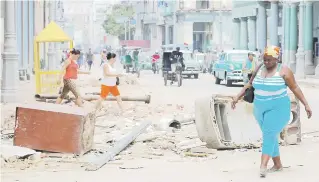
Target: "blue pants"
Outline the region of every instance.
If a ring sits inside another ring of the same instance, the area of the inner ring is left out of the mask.
[[[288,123],[290,119],[291,106],[290,105],[290,100],[288,96],[285,97],[267,101],[263,101],[255,99],[254,102],[254,115],[261,129],[263,138],[262,150],[262,154],[268,155],[272,157],[276,157],[279,156],[279,144],[278,139],[280,133]]]

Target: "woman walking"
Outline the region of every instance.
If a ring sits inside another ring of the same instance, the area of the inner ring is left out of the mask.
[[[97,103],[96,106],[96,111],[98,111],[101,107],[102,102],[103,102],[110,93],[115,97],[116,97],[117,102],[121,111],[121,113],[123,112],[122,99],[121,101],[120,93],[117,86],[117,77],[120,77],[124,75],[117,73],[116,69],[114,68],[114,64],[116,60],[116,54],[114,53],[109,53],[105,56],[107,57],[107,62],[103,64],[103,77],[105,77],[101,79],[101,91],[100,98]]]
[[[60,85],[63,77],[63,87],[61,95],[58,97],[56,103],[60,104],[70,91],[73,93],[76,99],[75,103],[80,107],[82,106],[82,100],[76,85],[75,80],[77,79],[77,75],[80,74],[89,74],[89,72],[84,72],[79,70],[78,71],[79,67],[76,62],[80,55],[80,51],[75,49],[70,50],[70,55],[63,65],[61,74],[59,77],[58,84]]]
[[[290,119],[291,106],[290,105],[290,99],[287,92],[287,86],[302,103],[309,119],[312,115],[312,112],[301,90],[295,80],[293,73],[288,67],[278,63],[280,52],[280,48],[275,46],[270,46],[265,49],[263,59],[263,64],[259,65],[255,70],[252,77],[249,82],[234,99],[232,103],[232,108],[235,109],[235,106],[239,99],[243,97],[247,88],[254,87],[254,115],[261,129],[263,138],[262,151],[260,170],[260,177],[266,177],[267,172],[272,172],[281,171],[283,168],[280,158],[278,139],[280,133],[288,123]],[[267,169],[268,162],[271,157],[274,164],[273,168]]]

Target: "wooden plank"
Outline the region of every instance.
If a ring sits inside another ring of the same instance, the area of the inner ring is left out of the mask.
[[[91,162],[90,162],[86,168],[87,171],[95,171],[99,169],[105,165],[105,164],[111,160],[117,155],[131,143],[141,134],[150,126],[151,122],[149,121],[144,121],[141,125],[134,127],[132,131],[126,135],[120,140],[105,154],[96,158]]]

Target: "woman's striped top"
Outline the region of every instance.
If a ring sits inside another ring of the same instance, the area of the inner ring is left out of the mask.
[[[281,64],[279,64],[278,63],[276,72],[273,77],[266,78],[262,77],[261,72],[265,69],[264,65],[261,67],[256,76],[254,79],[253,83],[255,100],[265,101],[272,100],[288,96],[287,90],[287,86],[284,79],[280,76]]]

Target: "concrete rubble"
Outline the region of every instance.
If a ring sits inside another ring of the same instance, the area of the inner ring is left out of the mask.
[[[129,132],[137,125],[147,120],[152,121],[152,125],[147,128],[145,132],[141,134],[129,145],[108,163],[110,165],[118,165],[120,169],[140,169],[146,166],[129,163],[134,159],[162,159],[170,162],[199,161],[212,160],[218,158],[218,151],[214,149],[210,149],[206,147],[206,143],[201,141],[196,130],[194,115],[194,106],[189,106],[182,104],[159,102],[147,104],[140,102],[124,102],[126,112],[122,115],[118,115],[118,107],[116,102],[103,102],[104,109],[97,114],[95,126],[94,143],[93,149],[82,156],[78,156],[67,154],[55,153],[51,153],[43,151],[38,151],[29,150],[27,157],[18,157],[13,162],[1,155],[1,165],[4,171],[27,170],[41,170],[57,172],[67,170],[74,170],[78,169],[83,171],[89,161],[106,153]],[[14,107],[10,107],[5,117],[6,121],[2,122],[1,133],[2,142],[12,146],[12,136],[14,128]],[[121,86],[127,90],[123,95],[136,95],[136,90],[140,93],[144,88],[134,77],[129,79],[125,77],[121,80]],[[95,82],[88,85],[82,83],[81,86],[86,88],[81,92],[86,93],[98,90],[99,83]],[[248,149],[254,149],[260,147],[260,143],[255,143],[248,146],[236,146],[242,148],[234,151],[244,152]],[[84,107],[90,108],[94,107],[95,101],[90,102],[86,101]],[[74,103],[66,103],[69,105],[74,105]],[[153,94],[144,92],[143,94]],[[14,147],[13,150],[19,150]]]
[[[105,154],[118,141],[135,126],[147,119],[153,121],[152,125],[148,127],[146,131],[140,135],[128,146],[113,159],[109,164],[119,163],[120,169],[139,169],[143,166],[131,166],[126,163],[135,158],[147,159],[164,159],[168,157],[170,161],[177,161],[182,158],[189,160],[206,158],[208,160],[215,159],[217,155],[216,151],[205,147],[205,143],[201,142],[197,135],[193,119],[186,119],[186,125],[183,125],[183,119],[192,117],[188,114],[182,112],[170,117],[165,117],[164,113],[171,109],[180,109],[180,106],[172,105],[159,105],[150,109],[146,104],[142,103],[128,102],[126,105],[128,111],[122,116],[118,115],[118,111],[116,103],[108,103],[104,104],[104,109],[97,115],[93,149],[82,156],[77,156],[68,154],[50,153],[42,151],[38,152],[27,148],[23,148],[26,157],[18,157],[14,160],[7,160],[7,155],[1,155],[1,164],[5,170],[19,169],[22,170],[35,170],[41,168],[51,171],[60,171],[63,166],[76,165],[80,168],[86,166],[88,162],[94,158]],[[7,122],[11,128],[6,128],[3,132],[8,131],[13,132],[13,127],[14,117],[10,117],[11,120]],[[2,140],[12,145],[12,138],[5,137],[1,134]],[[18,152],[22,149],[15,146],[10,146],[12,150],[19,154],[18,156],[24,156]],[[85,102],[85,107],[91,107],[94,103]],[[179,125],[170,125],[174,123]],[[67,104],[73,105],[72,102]]]

